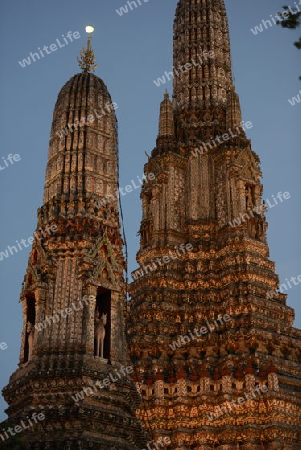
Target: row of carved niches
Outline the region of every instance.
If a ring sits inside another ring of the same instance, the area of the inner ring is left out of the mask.
[[[224,105],[220,102],[216,101],[210,103],[202,101],[200,106],[192,108],[188,110],[176,110],[175,117],[177,126],[177,130],[195,127],[196,125],[201,127],[205,126],[213,128],[214,127],[222,127],[221,129],[225,131],[225,121],[226,113]]]
[[[173,350],[165,344],[155,344],[150,347],[146,346],[143,348],[137,345],[130,345],[130,356],[133,361],[143,360],[160,361],[174,360],[181,361],[191,361],[202,360],[206,358],[218,358],[236,357],[252,355],[259,357],[259,355],[269,355],[285,360],[289,360],[297,362],[301,362],[301,348],[294,347],[286,343],[281,342],[276,339],[270,339],[264,342],[239,340],[238,337],[228,337],[221,342],[213,337],[206,341],[206,346],[204,342],[196,343],[194,340],[191,345],[185,346],[185,341],[183,340],[183,345],[178,349],[174,341],[173,344],[176,350]],[[180,341],[175,338],[175,341]]]
[[[95,300],[94,319],[94,356],[103,360],[109,360],[111,352],[111,291],[105,288],[99,287]],[[33,351],[37,341],[36,334],[42,330],[36,327],[36,323],[43,319],[43,328],[53,326],[52,322],[49,318],[49,323],[42,317],[41,310],[39,311],[37,316],[35,293],[25,296],[24,315],[23,344],[23,355],[21,355],[21,363],[28,363],[33,357]],[[65,319],[63,315],[61,320],[66,320],[67,314],[66,312]],[[53,319],[54,323],[58,319]],[[72,311],[72,307],[68,309]]]
[[[149,366],[144,368],[140,367],[135,370],[133,376],[133,380],[139,384],[140,390],[144,385],[149,386],[155,384],[158,380],[167,385],[178,383],[179,380],[183,380],[189,385],[194,388],[193,390],[196,394],[205,388],[207,392],[212,391],[217,394],[221,391],[229,393],[234,393],[240,390],[249,389],[258,385],[267,385],[270,390],[279,391],[277,371],[272,363],[262,365],[249,361],[248,363],[224,364],[214,367],[208,364],[202,364],[191,366],[183,364],[176,365],[170,363],[167,367],[157,366]],[[202,380],[208,380],[207,388],[203,385]],[[187,391],[192,393],[192,388]]]
[[[111,155],[101,155],[90,152],[86,152],[85,157],[76,151],[72,152],[69,152],[65,154],[60,153],[57,157],[48,161],[46,173],[46,184],[49,184],[55,177],[63,172],[66,172],[64,165],[70,168],[70,174],[75,172],[77,173],[83,170],[90,171],[92,175],[102,175],[111,176],[116,173],[116,167],[115,154],[113,159]]]
[[[186,127],[177,126],[177,136],[180,142],[180,147],[188,147],[189,151],[188,155],[194,155],[193,151],[195,151],[196,147],[201,149],[205,155],[219,151],[222,148],[231,146],[232,151],[238,148],[238,153],[240,153],[242,148],[244,148],[246,144],[246,139],[243,134],[230,137],[228,141],[223,141],[218,144],[214,139],[215,136],[220,138],[223,134],[229,132],[224,126],[218,124],[214,126],[200,123],[193,126]]]
[[[91,219],[97,217],[107,219],[114,221],[119,225],[118,204],[117,196],[111,195],[110,197],[101,195],[102,196],[88,194],[88,195],[83,196],[76,193],[70,193],[69,195],[65,195],[61,197],[55,196],[45,203],[42,207],[38,209],[38,227],[42,227],[51,221],[55,221],[61,218],[68,219],[72,219],[76,216],[79,216]]]
[[[119,245],[117,244],[122,244],[122,239],[120,235],[120,231],[118,225],[114,227],[101,222],[95,219],[89,219],[80,217],[76,217],[75,219],[69,221],[59,218],[57,222],[57,233],[53,234],[54,240],[59,239],[62,237],[71,239],[75,239],[83,235],[90,236],[99,237],[107,235],[110,240],[112,244]]]
[[[49,148],[49,161],[58,156],[62,159],[63,157],[62,153],[65,149],[69,150],[73,149],[76,154],[80,155],[79,150],[90,149],[97,153],[96,157],[98,165],[101,160],[98,156],[104,157],[108,156],[116,155],[117,149],[117,138],[115,134],[114,124],[109,127],[112,134],[111,136],[107,134],[108,130],[106,128],[106,134],[95,133],[91,128],[87,134],[82,126],[74,130],[74,128],[69,128],[65,125],[57,131],[57,133],[54,138],[50,141]],[[62,139],[59,133],[67,134]]]
[[[98,441],[94,443],[89,436],[86,440],[78,439],[74,439],[70,436],[69,438],[63,438],[62,442],[56,439],[55,441],[50,440],[53,433],[57,425],[55,425],[53,430],[49,431],[45,434],[40,436],[36,433],[34,442],[30,437],[31,441],[31,450],[128,450],[133,449],[132,444],[127,444],[127,447],[120,447],[120,444],[116,445],[115,442],[102,444]],[[61,427],[61,420],[60,425]]]
[[[35,235],[39,241],[46,241],[50,239],[55,240],[65,237],[72,238],[84,236],[100,236],[106,233],[113,244],[120,239],[120,228],[118,212],[114,205],[106,204],[98,209],[92,201],[86,202],[90,210],[84,208],[82,214],[80,214],[80,209],[83,205],[78,204],[72,214],[67,204],[65,205],[68,215],[59,210],[60,203],[53,207],[51,213],[47,207],[40,208],[38,212],[38,226]]]
[[[92,177],[91,172],[86,171],[85,174],[74,172],[70,174],[59,175],[50,182],[45,184],[44,199],[44,204],[56,196],[71,198],[88,196],[92,197],[94,196],[99,198],[103,197],[107,198],[111,201],[116,202],[118,199],[118,190],[117,179],[113,180],[112,176],[106,175],[107,179],[102,179],[103,175],[95,172]]]

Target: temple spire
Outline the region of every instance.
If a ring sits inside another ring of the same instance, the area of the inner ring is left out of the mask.
[[[85,29],[88,34],[89,32],[89,35],[87,41],[87,48],[83,47],[81,51],[80,52],[80,58],[81,59],[77,58],[79,65],[81,68],[83,72],[88,72],[95,71],[95,70],[98,66],[97,64],[93,64],[96,62],[96,58],[94,52],[94,51],[91,47],[91,35],[94,31],[94,28],[91,26],[87,26]]]
[[[26,415],[43,412],[47,430],[41,426],[27,427],[24,438],[32,450],[105,449],[138,450],[146,446],[146,439],[139,423],[134,414],[139,398],[127,375],[127,351],[124,327],[124,319],[126,310],[125,297],[123,242],[120,231],[118,196],[118,180],[117,121],[111,96],[103,80],[90,72],[92,57],[89,38],[86,52],[83,59],[83,73],[75,74],[60,90],[54,110],[50,137],[43,204],[38,211],[38,222],[20,298],[23,309],[23,324],[19,367],[3,392],[8,405],[9,425],[19,424]],[[42,387],[56,383],[61,392]],[[107,389],[99,383],[106,378],[112,386]],[[86,396],[81,396],[82,386],[88,386]],[[16,386],[23,387],[16,395]],[[0,427],[6,429],[6,423]]]
[[[224,0],[180,0],[177,7],[174,25],[174,33],[173,58],[174,70],[179,73],[174,78],[174,95],[176,111],[191,108],[204,110],[208,106],[213,107],[226,104],[226,94],[232,84],[232,79],[229,32]]]
[[[242,117],[240,104],[239,97],[235,90],[233,84],[227,94],[226,120],[226,128],[235,128],[235,127],[240,125],[242,121]]]
[[[167,89],[164,95],[164,100],[161,102],[160,107],[159,128],[158,139],[169,139],[174,137],[174,127],[173,110],[173,106],[169,96]]]

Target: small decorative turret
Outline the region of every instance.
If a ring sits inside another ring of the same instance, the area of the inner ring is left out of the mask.
[[[232,85],[230,90],[228,91],[227,96],[226,117],[226,127],[227,129],[231,128],[233,130],[240,125],[242,121],[242,117],[240,104],[239,97],[235,90],[234,86]]]
[[[164,95],[164,100],[160,103],[160,108],[159,127],[158,142],[164,142],[172,140],[174,137],[174,126],[173,109],[173,105],[170,99],[167,90]]]

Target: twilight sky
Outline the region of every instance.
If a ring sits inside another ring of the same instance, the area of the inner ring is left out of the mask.
[[[1,219],[0,252],[32,236],[36,226],[36,211],[42,202],[50,130],[54,106],[59,90],[79,70],[76,59],[82,46],[86,44],[85,25],[92,24],[95,28],[92,44],[97,57],[98,67],[95,74],[104,79],[118,108],[120,161],[120,186],[124,187],[143,173],[143,166],[146,161],[145,151],[150,154],[157,138],[159,105],[166,87],[171,93],[172,81],[157,88],[153,81],[172,69],[172,29],[176,0],[141,0],[141,6],[121,16],[115,10],[125,5],[126,0],[63,0],[42,1],[34,0],[10,0],[0,5],[0,40],[2,67],[0,74],[1,103],[0,108],[2,144],[0,154]],[[300,237],[301,209],[300,190],[300,119],[301,103],[293,106],[287,101],[298,95],[301,88],[300,52],[293,45],[301,31],[284,30],[279,26],[273,25],[255,35],[249,30],[282,10],[283,0],[225,0],[229,20],[235,85],[240,97],[244,121],[252,121],[253,127],[248,133],[254,151],[260,156],[263,174],[264,198],[274,205],[273,197],[280,191],[290,193],[291,198],[270,209],[266,215],[269,223],[268,238],[271,259],[276,262],[276,271],[282,283],[301,274]],[[1,291],[0,310],[0,388],[7,384],[11,373],[16,370],[19,358],[22,313],[19,297],[30,248],[22,248],[19,252],[0,262]],[[140,226],[141,208],[138,188],[122,198],[129,255],[129,272],[137,267],[135,257],[139,242],[136,234]],[[291,281],[292,288],[288,290],[288,304],[296,310],[295,326],[301,328],[301,283],[295,286]],[[18,63],[40,49],[57,43],[57,48],[24,68]],[[80,37],[66,44],[63,37],[70,31],[78,32]],[[0,405],[0,421],[6,417],[4,411],[6,404],[1,396]],[[10,163],[6,157],[11,153],[21,155]],[[1,343],[6,343],[7,349],[1,350]]]

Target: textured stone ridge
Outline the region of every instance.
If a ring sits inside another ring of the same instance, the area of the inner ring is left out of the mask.
[[[9,385],[2,391],[9,406],[7,410],[10,424],[17,424],[33,411],[45,413],[45,420],[25,432],[27,441],[31,444],[31,449],[86,449],[139,450],[145,446],[144,433],[134,413],[140,402],[134,384],[125,376],[101,390],[76,402],[73,398],[78,392],[126,365],[126,345],[124,327],[125,305],[125,285],[123,274],[125,263],[122,251],[123,242],[121,237],[117,196],[108,196],[118,189],[118,164],[116,119],[110,96],[102,80],[89,73],[81,73],[70,79],[61,90],[55,107],[50,139],[43,206],[38,210],[38,225],[22,289],[21,298],[23,309],[23,326],[19,368],[11,377]],[[97,357],[95,351],[95,327],[99,314],[106,314],[107,320],[104,344],[104,358]],[[44,232],[47,226],[55,227],[53,233]],[[95,204],[102,204],[101,209]]]
[[[160,107],[159,128],[158,138],[160,141],[165,139],[170,140],[173,136],[174,138],[174,127],[173,106],[171,101],[170,100],[167,91],[164,95],[164,99],[161,103]]]
[[[214,129],[213,136],[220,133],[225,125],[224,108],[227,102],[227,93],[233,83],[231,64],[229,31],[224,1],[206,0],[180,0],[177,5],[174,28],[173,65],[178,74],[174,79],[173,86],[174,90],[173,94],[177,121],[177,128],[181,131],[179,139],[184,141],[196,136],[200,139],[209,139],[211,129]],[[183,71],[178,68],[192,62],[192,68],[188,71]],[[193,64],[202,60],[201,64]],[[210,51],[212,57],[207,57]]]
[[[128,322],[129,353],[136,368],[134,380],[144,400],[137,413],[145,428],[154,430],[155,436],[167,435],[171,437],[171,450],[220,450],[299,449],[301,440],[301,331],[293,327],[294,311],[286,305],[286,295],[277,292],[279,282],[274,263],[270,261],[266,233],[267,223],[263,212],[260,162],[244,132],[226,139],[202,152],[195,152],[196,148],[240,125],[241,117],[239,98],[233,86],[227,20],[223,0],[179,0],[174,27],[174,68],[190,62],[198,52],[213,50],[215,57],[174,78],[173,114],[174,132],[161,138],[165,115],[170,105],[165,98],[161,106],[159,139],[145,168],[145,174],[154,173],[155,179],[143,187],[141,195],[143,214],[140,230],[141,237],[137,260],[144,273],[131,284],[131,311]],[[171,257],[174,248],[187,243],[194,249],[176,260]],[[239,400],[255,388],[263,388],[265,392],[246,402]],[[246,213],[249,219],[234,227],[228,223]],[[169,263],[157,265],[155,270],[146,269],[165,256],[169,256]],[[229,316],[231,320],[219,324],[218,317]],[[202,327],[207,327],[207,332],[201,333]]]
[[[200,1],[190,0],[180,0],[177,6],[174,27],[173,65],[176,71],[179,66],[184,65],[192,60],[197,61],[204,51],[208,53],[213,50],[214,54],[213,59],[208,60],[202,65],[184,73],[180,72],[180,76],[174,78],[174,95],[176,102],[176,109],[185,108],[189,109],[202,101],[206,102],[225,103],[226,99],[226,93],[232,83],[232,76],[229,32],[225,6],[223,0],[204,0]]]
[[[117,143],[116,120],[111,98],[106,86],[102,80],[90,73],[82,73],[76,75],[69,80],[60,91],[54,110],[51,132],[44,195],[44,204],[58,195],[61,201],[63,195],[65,201],[77,194],[79,202],[84,193],[94,200],[96,196],[100,196],[116,191],[117,187],[117,180],[115,176],[117,167]],[[63,132],[66,128],[67,135]]]

